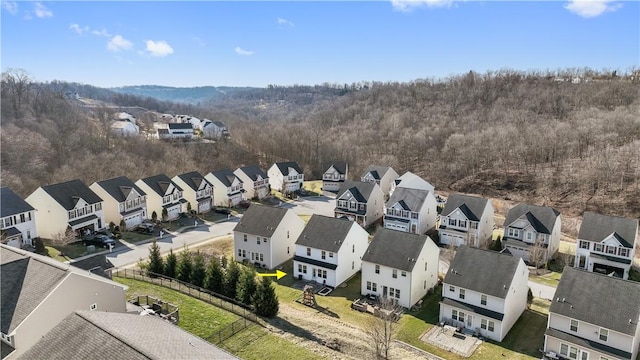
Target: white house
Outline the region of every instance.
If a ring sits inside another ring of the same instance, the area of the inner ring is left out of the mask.
[[[345,181],[338,192],[336,198],[336,206],[334,210],[334,217],[338,218],[343,217],[356,222],[365,228],[377,221],[383,216],[384,197],[380,188],[375,182],[367,182]]]
[[[399,177],[398,173],[392,168],[387,166],[371,165],[366,170],[361,177],[361,182],[374,182],[379,185],[384,195],[385,199],[389,197],[391,189],[393,185],[395,180]]]
[[[168,123],[166,128],[158,128],[157,130],[159,139],[172,140],[179,139],[186,140],[190,140],[194,137],[194,132],[191,123]]]
[[[115,121],[128,122],[134,124],[134,125],[137,124],[136,118],[132,115],[126,112],[119,112],[115,114]]]
[[[369,234],[357,223],[343,219],[332,218],[319,215],[313,215],[307,224],[295,243],[295,254],[293,260],[293,274],[294,278],[310,280],[335,288],[356,274],[361,268],[362,257],[369,244],[368,238]]]
[[[211,183],[213,187],[213,195],[216,206],[225,206],[230,207],[235,206],[243,200],[243,193],[245,192],[242,180],[238,177],[229,169],[225,169],[208,173],[204,178]]]
[[[186,212],[187,208],[187,200],[183,199],[183,189],[176,184],[165,174],[160,174],[153,176],[138,180],[135,184],[143,191],[147,194],[147,214],[150,219],[155,211],[157,219],[163,220],[163,210],[166,209],[166,220],[172,220],[178,218],[180,214]]]
[[[112,121],[110,125],[110,130],[115,134],[123,136],[139,136],[139,126],[134,123],[126,121]]]
[[[269,169],[267,173],[271,189],[281,192],[294,192],[301,189],[304,179],[304,174],[302,170],[296,162],[279,162],[273,164]]]
[[[172,179],[173,182],[183,189],[183,196],[185,200],[187,200],[191,207],[191,210],[199,214],[201,214],[211,211],[213,200],[213,185],[203,176],[198,171],[194,171],[174,176]]]
[[[227,126],[223,123],[219,121],[213,121],[208,119],[204,119],[202,123],[202,129],[204,137],[213,139],[227,137],[229,136],[228,130]]]
[[[0,207],[1,243],[20,248],[24,246],[33,246],[32,239],[38,237],[38,235],[35,221],[34,208],[11,189],[7,187],[0,187]]]
[[[335,161],[326,166],[323,174],[322,181],[322,190],[326,191],[335,192],[339,191],[340,187],[344,181],[348,180],[348,164],[344,161]]]
[[[544,351],[548,354],[552,352],[566,359],[617,360],[632,360],[637,359],[640,340],[640,283],[566,267],[563,272],[549,310],[548,323],[545,333]]]
[[[201,120],[195,117],[187,115],[176,115],[175,119],[178,123],[191,124],[192,129],[196,129],[201,130],[202,128],[202,124]]]
[[[79,235],[82,231],[87,230],[95,231],[105,228],[105,219],[103,209],[103,199],[101,198],[80,180],[73,180],[51,185],[42,186],[37,189],[24,200],[35,209],[35,216],[37,232],[40,237],[51,239],[66,235],[68,227]]]
[[[390,191],[389,195],[391,196],[396,187],[400,187],[412,189],[416,189],[425,190],[435,194],[435,189],[433,185],[428,182],[417,175],[407,171],[407,172],[393,181]]]
[[[476,247],[481,247],[490,244],[494,227],[494,209],[489,199],[461,194],[451,194],[447,199],[446,203],[440,216],[439,235],[441,244],[457,246],[464,245]]]
[[[90,189],[103,199],[103,210],[107,224],[111,222],[118,226],[123,219],[125,223],[126,228],[132,228],[141,223],[147,218],[146,193],[142,190],[131,180],[125,176],[114,178],[97,182],[90,185]]]
[[[423,234],[436,227],[437,207],[436,198],[432,192],[425,190],[397,187],[387,202],[384,209],[384,227],[389,229],[420,234]]]
[[[269,180],[267,175],[261,168],[256,165],[251,165],[247,166],[241,167],[234,171],[234,174],[242,181],[246,199],[250,199],[257,198],[261,200],[270,194]]]
[[[498,342],[502,341],[512,327],[527,307],[528,281],[528,270],[522,258],[487,250],[464,246],[459,247],[455,256],[443,281],[442,294],[443,298],[440,304],[440,322],[462,328],[468,333],[475,333]]]
[[[4,359],[19,359],[25,352],[68,315],[76,310],[99,311],[106,311],[114,313],[126,313],[125,286],[100,276],[41,255],[0,244],[0,262],[1,266],[0,289],[2,296],[2,313],[0,331],[0,338],[2,342],[2,354]]]
[[[362,259],[361,294],[375,296],[389,299],[406,308],[410,308],[426,295],[428,291],[437,285],[439,261],[439,247],[426,235],[406,233],[382,228],[377,231]]]
[[[612,274],[617,277],[628,279],[629,273],[635,254],[638,230],[638,220],[627,218],[604,215],[585,211],[578,235],[574,267],[605,274]]]
[[[502,239],[503,247],[507,249],[512,255],[521,257],[526,262],[536,266],[544,264],[558,251],[560,242],[561,232],[561,216],[559,212],[551,207],[530,205],[526,204],[519,204],[509,210],[504,222],[504,235]]]
[[[293,257],[295,250],[295,242],[304,228],[304,221],[292,211],[282,208],[252,204],[247,210],[234,229],[234,252],[235,260],[239,262],[249,262],[257,266],[269,269],[273,269]]]

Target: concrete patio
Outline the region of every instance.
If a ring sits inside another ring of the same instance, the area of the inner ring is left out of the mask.
[[[455,332],[454,328],[445,326],[444,327],[438,326],[434,326],[420,338],[423,341],[464,357],[470,357],[476,349],[482,342],[481,340],[475,337]]]

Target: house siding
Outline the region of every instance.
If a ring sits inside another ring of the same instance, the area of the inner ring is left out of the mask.
[[[287,177],[282,174],[276,164],[273,164],[269,169],[267,173],[269,179],[269,183],[272,189],[278,191],[282,192],[284,191],[293,192],[301,189],[304,179],[304,174],[299,174],[293,168]],[[288,178],[301,175],[301,178],[293,180]]]
[[[233,180],[231,187],[228,187],[224,184],[216,177],[212,173],[208,173],[210,174],[205,175],[205,179],[210,182],[213,186],[213,193],[214,205],[219,206],[230,207],[238,205],[243,199],[243,192],[242,194],[243,185],[237,177]],[[239,185],[239,190],[231,190],[231,188],[235,187]]]
[[[579,321],[578,326],[578,331],[575,332],[570,329],[570,324],[571,318],[555,313],[549,313],[548,327],[585,339],[621,350],[626,352],[633,353],[638,348],[633,349],[633,337],[610,329],[608,329],[608,337],[606,342],[599,340],[599,334],[600,326],[588,323],[575,319]]]
[[[623,259],[629,263],[627,264],[598,257],[597,259],[594,254],[606,255],[606,251],[600,252],[595,252],[594,249],[596,242],[584,240],[585,239],[577,239],[576,255],[574,261],[574,267],[580,268],[580,259],[581,257],[585,258],[583,270],[584,269],[590,272],[594,272],[594,265],[598,264],[615,267],[623,270],[622,278],[626,280],[628,279],[629,274],[635,253],[635,247],[631,248],[627,248],[630,255],[625,257],[617,255],[612,257],[619,259]],[[618,242],[613,237],[609,236],[596,244],[611,245],[617,245]],[[589,249],[583,249],[579,246],[582,241],[586,241],[589,245]],[[634,245],[638,242],[634,240]]]
[[[132,215],[139,215],[134,222],[127,222],[127,227],[131,228],[141,223],[147,217],[146,204],[146,196],[139,196],[141,205],[133,212],[128,213],[128,215],[124,217],[121,215],[120,208],[121,203],[115,199],[97,183],[93,183],[88,187],[103,199],[102,210],[104,214],[106,224],[112,222],[117,226],[119,226],[121,220]],[[134,199],[133,197],[128,200]]]
[[[143,191],[147,194],[146,200],[147,210],[147,218],[151,219],[154,211],[155,211],[158,219],[162,219],[163,199],[164,195],[160,195],[143,181],[139,179],[135,184]],[[180,193],[172,182],[167,189],[165,195],[171,194],[172,198],[170,204],[172,205],[168,209],[168,219],[176,219],[182,212],[186,211],[186,206],[184,209],[179,200],[183,198],[182,194],[178,194],[177,199],[173,199],[173,194],[176,192]]]
[[[252,199],[255,197],[262,199],[269,195],[269,181],[268,177],[264,179],[267,183],[263,185],[256,188],[254,181],[242,171],[239,169],[235,169],[234,173],[243,183],[243,187],[246,191],[245,196],[246,199]]]
[[[457,209],[449,214],[443,214],[441,217],[441,225],[446,225],[446,228],[439,229],[440,240],[441,244],[458,246],[463,244],[474,247],[483,247],[489,244],[492,239],[494,225],[494,208],[489,200],[486,205],[477,224],[477,229],[470,229],[470,222],[462,212],[456,213]],[[448,224],[448,218],[467,220],[466,232],[456,227],[450,227]],[[455,242],[451,241],[457,239]]]
[[[10,241],[7,245],[17,247],[21,247],[21,245],[33,245],[32,240],[38,236],[35,217],[35,211],[28,211],[21,213],[14,214],[1,218],[1,224],[8,223],[8,218],[13,218],[12,225],[8,226],[3,226],[2,229],[3,230],[13,227],[17,229],[21,234],[19,243],[14,243]],[[19,223],[16,222],[20,220],[22,214],[24,216],[26,221]]]
[[[214,194],[213,187],[203,180],[203,183],[197,191],[195,190],[184,181],[178,175],[171,179],[175,183],[181,188],[183,189],[183,198],[188,201],[191,205],[191,209],[199,213],[205,213],[211,210],[211,208],[213,201],[213,196]],[[205,190],[209,188],[210,194],[207,198],[204,197],[200,199],[197,198],[197,192],[201,190]]]

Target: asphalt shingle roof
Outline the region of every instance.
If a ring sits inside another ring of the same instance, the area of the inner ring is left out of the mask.
[[[448,197],[444,208],[442,212],[443,217],[451,214],[455,209],[459,208],[470,221],[479,221],[487,205],[488,199],[484,198],[461,194],[455,193],[457,194],[452,194]]]
[[[70,266],[71,265],[76,267],[110,279],[109,275],[105,270],[111,269],[115,267],[113,263],[112,264],[106,255],[100,254],[95,255],[87,257],[83,259],[75,261],[70,262]]]
[[[250,165],[243,167],[239,168],[239,172],[240,171],[247,175],[252,181],[257,181],[259,175],[263,179],[267,179],[267,175],[261,168],[256,165]]]
[[[396,188],[391,196],[387,202],[387,207],[391,207],[397,203],[399,203],[406,210],[415,212],[419,212],[423,205],[430,191],[416,189],[404,188]]]
[[[171,183],[179,191],[183,191],[178,185],[171,181],[171,180],[167,175],[163,174],[159,174],[157,175],[141,179],[147,185],[158,194],[161,196],[164,196]]]
[[[558,314],[633,336],[640,320],[640,283],[621,279],[587,271],[575,269],[571,267],[565,267],[550,307],[549,312]]]
[[[433,192],[435,190],[433,185],[428,182],[417,175],[410,172],[406,172],[401,176],[394,180],[397,187],[398,187],[427,190]]]
[[[227,187],[230,187],[235,179],[238,179],[239,182],[243,182],[229,169],[222,169],[224,170],[219,170],[211,173],[214,177],[218,179],[221,183]]]
[[[95,311],[77,311],[70,314],[20,357],[26,359],[56,359],[83,360],[92,358],[137,360],[138,359],[208,359],[225,360],[238,358],[192,334],[155,316],[142,316],[135,314],[129,314]]]
[[[459,247],[446,275],[444,281],[446,284],[460,287],[504,299],[509,291],[516,270],[521,258],[492,251],[474,248],[463,245]]]
[[[630,248],[634,246],[638,230],[638,219],[633,219],[599,214],[592,212],[584,212],[583,219],[577,239],[595,242],[600,242],[613,233],[615,233],[617,239],[621,242],[623,246]]]
[[[372,165],[370,165],[363,174],[362,177],[366,176],[369,173],[371,173],[372,177],[377,180],[381,180],[390,168],[390,167],[386,166]]]
[[[234,229],[234,231],[270,238],[281,222],[288,210],[283,208],[254,204],[252,204],[247,210]]]
[[[168,126],[169,129],[192,129],[193,127],[191,123],[169,123]]]
[[[18,214],[34,210],[34,208],[30,205],[16,193],[8,187],[0,187],[0,217],[6,217],[12,215]]]
[[[296,162],[289,161],[291,162],[279,162],[275,163],[282,175],[287,176],[289,175],[289,169],[292,168],[299,174],[303,174],[302,170]]]
[[[560,215],[560,212],[550,207],[525,204],[521,203],[509,210],[504,222],[504,227],[508,226],[524,215],[538,233],[551,234],[556,222]]]
[[[179,178],[186,183],[189,187],[195,191],[197,191],[200,187],[203,181],[208,182],[199,172],[195,171],[191,172],[189,172],[184,174],[178,175]]]
[[[140,195],[146,195],[146,193],[139,188],[134,182],[125,176],[114,178],[97,182],[97,184],[103,188],[109,195],[117,201],[121,202],[125,201],[131,190],[131,189],[135,189]]]
[[[370,197],[371,193],[377,184],[371,182],[367,182],[353,181],[348,180],[343,183],[340,188],[336,196],[338,200],[346,191],[350,191],[353,196],[355,197],[358,202],[366,203]]]
[[[333,166],[339,174],[346,174],[347,168],[347,163],[344,161],[334,161],[329,163],[323,168],[325,168],[325,172],[331,168]]]
[[[416,259],[425,245],[427,241],[433,241],[426,235],[415,234],[381,228],[376,233],[362,259],[364,261],[410,272],[412,271],[416,263]]]
[[[50,185],[42,186],[42,189],[46,192],[62,206],[67,210],[75,209],[74,208],[79,198],[82,199],[89,204],[94,204],[104,201],[81,181],[77,179],[61,183]]]
[[[335,218],[314,214],[310,219],[306,226],[296,241],[297,245],[306,246],[331,252],[337,252],[340,248],[344,240],[353,226],[359,226],[354,222],[343,219]]]

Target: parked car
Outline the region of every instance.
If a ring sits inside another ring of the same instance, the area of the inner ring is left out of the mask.
[[[114,239],[102,234],[96,234],[92,237],[88,237],[84,239],[83,240],[83,245],[87,246],[89,245],[93,245],[105,248],[115,247],[116,242]]]
[[[103,229],[105,230],[100,230],[96,231],[96,235],[97,234],[105,235],[110,238],[115,239],[116,237],[114,233],[108,229]]]
[[[155,225],[151,223],[145,222],[143,222],[135,227],[133,230],[136,232],[144,234],[151,234],[153,231]]]
[[[231,212],[231,210],[227,208],[215,208],[214,212],[215,211],[217,213],[226,214],[230,214]]]

